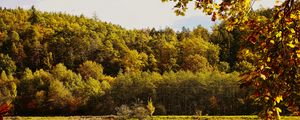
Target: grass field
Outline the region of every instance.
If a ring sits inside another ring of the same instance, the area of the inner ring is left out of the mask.
[[[200,116],[202,117],[198,116],[156,116],[147,119],[154,120],[259,120],[257,116]],[[4,117],[4,120],[114,120],[118,118],[115,116],[75,116],[61,117],[63,116],[57,117],[22,117],[16,116],[18,117]],[[300,117],[287,117],[283,116],[282,119],[285,120],[300,120]],[[134,120],[136,119],[131,119]]]

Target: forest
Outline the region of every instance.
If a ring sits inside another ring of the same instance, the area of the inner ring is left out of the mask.
[[[214,26],[211,31],[199,26],[191,30],[183,27],[181,31],[175,31],[170,28],[157,30],[153,28],[128,30],[118,25],[101,21],[97,18],[88,18],[84,16],[75,16],[62,13],[40,12],[33,7],[28,10],[20,8],[14,9],[0,8],[0,90],[0,103],[10,101],[12,106],[9,115],[29,116],[86,115],[110,115],[125,114],[129,111],[146,112],[150,101],[155,108],[154,115],[193,115],[201,113],[203,115],[248,115],[257,114],[260,105],[253,102],[255,97],[247,96],[253,91],[251,87],[243,88],[240,84],[240,76],[245,73],[254,69],[254,64],[261,53],[253,52],[254,48],[249,46],[250,42],[242,41],[244,33],[237,28],[227,32],[225,22]],[[272,9],[263,9],[249,13],[254,15],[263,15],[266,20]],[[290,114],[286,109],[282,110],[284,114]]]

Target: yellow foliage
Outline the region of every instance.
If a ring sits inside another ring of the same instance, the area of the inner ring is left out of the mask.
[[[283,100],[283,99],[282,95],[280,95],[275,98],[275,102],[278,103]]]

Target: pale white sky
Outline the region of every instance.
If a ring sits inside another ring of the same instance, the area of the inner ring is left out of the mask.
[[[14,8],[18,7],[25,8],[29,8],[33,5],[39,10],[43,11],[60,12],[64,12],[70,14],[78,15],[82,14],[88,17],[92,17],[95,13],[98,18],[102,21],[110,22],[114,24],[118,24],[126,28],[131,29],[136,28],[138,29],[150,27],[150,28],[154,27],[158,29],[163,28],[167,26],[174,28],[176,30],[181,30],[182,27],[185,26],[189,28],[193,28],[199,25],[209,28],[215,23],[210,21],[210,17],[203,14],[199,11],[194,11],[194,9],[189,9],[186,16],[176,16],[173,11],[172,8],[174,4],[172,3],[162,3],[161,0],[0,0],[0,7]],[[255,4],[255,7],[262,6],[267,7],[272,6],[275,0],[261,0]]]

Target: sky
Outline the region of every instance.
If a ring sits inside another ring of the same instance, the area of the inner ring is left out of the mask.
[[[27,9],[34,5],[36,9],[43,11],[52,12],[61,12],[74,15],[83,15],[88,17],[92,17],[96,15],[99,20],[109,22],[120,25],[125,28],[130,29],[154,28],[158,29],[162,29],[166,27],[170,27],[176,30],[181,30],[182,27],[186,27],[192,29],[200,25],[206,28],[210,29],[216,23],[211,21],[209,16],[207,16],[199,11],[195,11],[194,9],[189,9],[185,16],[176,16],[173,10],[174,3],[162,3],[161,0],[0,0],[0,6],[8,8],[15,8],[19,7]],[[269,7],[273,5],[275,0],[260,0],[255,4],[254,8],[265,7]]]

